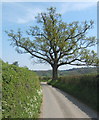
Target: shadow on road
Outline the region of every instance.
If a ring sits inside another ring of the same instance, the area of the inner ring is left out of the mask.
[[[53,88],[63,95],[70,101],[75,105],[77,106],[75,107],[77,107],[84,112],[91,118],[94,120],[97,120],[99,117],[99,116],[96,111],[93,110],[83,103],[77,100],[77,99],[65,92],[60,90],[60,89],[53,87],[52,86],[47,84],[47,82],[41,82],[41,85],[44,86],[49,86]],[[86,120],[87,120],[87,119],[86,118]]]
[[[56,90],[62,94],[69,100],[74,104],[80,109],[84,112],[89,116],[94,119],[98,118],[97,119],[99,118],[99,117],[98,113],[90,108],[86,105],[84,103],[80,102],[75,98],[67,93],[65,93],[65,92],[60,90],[57,88],[55,88]],[[95,116],[94,118],[92,117]]]

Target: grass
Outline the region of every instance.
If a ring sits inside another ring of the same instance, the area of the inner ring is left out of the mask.
[[[77,76],[72,76],[60,77],[58,80],[54,81],[50,81],[49,84],[51,84],[51,85],[60,89],[72,95],[89,106],[95,110],[97,111],[97,110],[99,111],[97,104],[97,81],[98,77],[97,79],[96,75],[77,75],[79,76],[75,75]]]
[[[39,80],[38,76],[33,72],[25,68],[18,67],[14,65],[10,65],[6,63],[3,62],[2,67],[2,100],[2,117],[5,118],[38,118],[40,113],[40,108],[42,101],[42,91]]]

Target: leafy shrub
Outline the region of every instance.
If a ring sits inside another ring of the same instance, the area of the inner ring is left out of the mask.
[[[42,82],[46,82],[52,79],[50,78],[52,77],[41,76],[40,75],[39,80]]]
[[[14,65],[10,65],[6,63],[3,63],[2,68],[2,117],[5,118],[37,118],[39,116],[41,103],[42,101],[42,89],[41,89],[38,77],[35,73],[25,68],[18,67]]]

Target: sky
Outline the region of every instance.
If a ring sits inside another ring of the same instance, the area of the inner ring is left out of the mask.
[[[30,26],[35,26],[36,24],[35,15],[36,17],[38,13],[45,12],[47,8],[52,7],[50,6],[56,7],[57,12],[62,14],[62,17],[63,21],[69,23],[73,21],[77,21],[82,22],[86,20],[88,21],[93,20],[94,22],[94,27],[93,29],[89,31],[89,35],[93,36],[97,36],[97,2],[23,2],[19,2],[15,0],[17,2],[12,2],[11,1],[12,0],[4,0],[2,3],[2,12],[1,10],[2,16],[1,15],[0,17],[2,17],[2,26],[2,42],[0,42],[0,49],[1,49],[2,46],[2,52],[0,51],[0,56],[4,62],[7,62],[11,64],[16,61],[18,61],[20,66],[26,66],[30,69],[35,70],[47,70],[51,69],[50,65],[46,64],[38,64],[34,62],[35,60],[30,58],[30,55],[28,54],[18,54],[12,46],[10,46],[10,42],[6,33],[5,34],[5,30],[9,30],[8,31],[12,29],[15,31],[17,31],[19,27],[24,33],[29,27]],[[59,68],[60,70],[73,68],[77,66],[66,66],[66,65]],[[97,50],[97,47],[95,47],[91,49]],[[0,5],[1,7],[1,2]]]

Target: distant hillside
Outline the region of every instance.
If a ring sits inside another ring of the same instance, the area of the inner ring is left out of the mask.
[[[85,68],[75,68],[67,70],[59,70],[58,72],[59,76],[65,76],[70,75],[74,75],[87,74],[96,74],[97,72],[97,68],[95,67],[85,67],[87,68],[83,67]],[[41,71],[34,71],[40,76],[45,76],[50,77],[52,72],[51,70],[43,71],[39,70]]]

